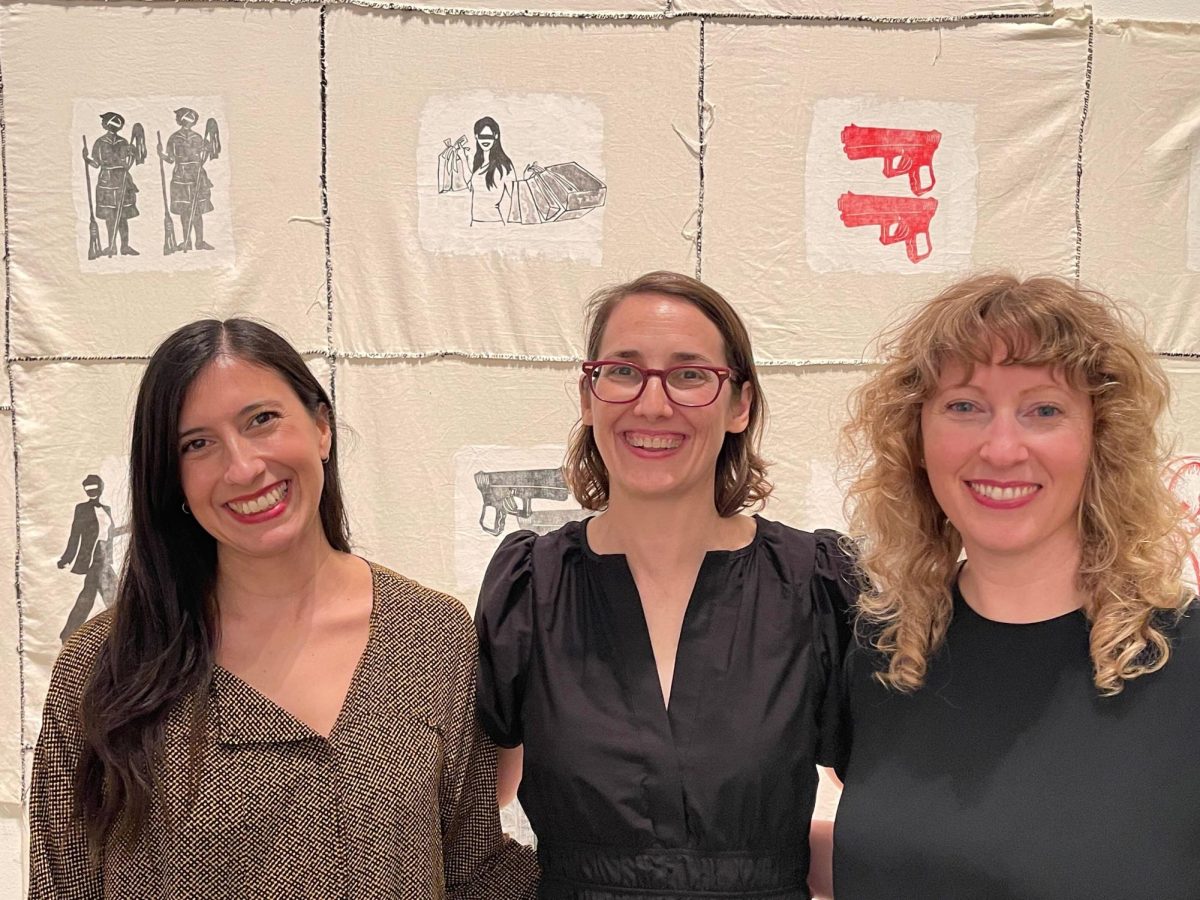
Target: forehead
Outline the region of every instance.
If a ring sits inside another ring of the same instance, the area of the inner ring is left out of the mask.
[[[724,360],[724,342],[716,325],[696,306],[687,300],[662,294],[633,294],[620,301],[610,315],[600,340],[601,356],[610,351],[634,350],[647,354],[655,352],[674,353],[701,353],[713,359]]]
[[[180,412],[180,426],[182,430],[201,424],[206,420],[221,418],[235,414],[248,404],[261,401],[288,402],[299,402],[299,398],[288,382],[274,369],[234,357],[220,356],[207,363],[190,385],[185,395]]]
[[[955,359],[944,362],[938,376],[937,389],[943,389],[967,385],[987,391],[1020,391],[1049,385],[1068,392],[1083,393],[1068,382],[1061,368],[1043,365],[1003,364],[995,360],[987,364]]]

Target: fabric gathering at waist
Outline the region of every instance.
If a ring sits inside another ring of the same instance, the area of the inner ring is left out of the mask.
[[[670,848],[629,849],[562,842],[540,841],[537,854],[543,871],[540,896],[544,900],[623,900],[644,897],[751,897],[757,900],[808,900],[806,853],[769,854],[725,851],[710,853],[698,850]]]

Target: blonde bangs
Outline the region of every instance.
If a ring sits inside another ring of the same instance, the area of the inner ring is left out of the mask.
[[[933,395],[946,365],[960,364],[968,370],[991,363],[1002,347],[1001,364],[1052,368],[1068,383],[1093,397],[1093,453],[1079,513],[1082,550],[1079,584],[1093,600],[1088,608],[1096,686],[1103,693],[1118,693],[1126,682],[1166,663],[1171,647],[1163,632],[1161,613],[1182,611],[1189,599],[1180,579],[1188,547],[1179,506],[1162,480],[1170,449],[1158,438],[1157,423],[1169,400],[1169,384],[1157,360],[1120,309],[1103,295],[1080,290],[1057,278],[1039,277],[1022,281],[1008,274],[985,274],[948,287],[880,342],[881,368],[851,399],[850,420],[843,431],[842,468],[847,484],[847,518],[867,587],[859,599],[859,630],[888,660],[878,678],[899,691],[913,691],[923,684],[929,657],[941,644],[953,613],[950,586],[962,547],[961,538],[937,505],[922,465],[920,421],[922,404]]]

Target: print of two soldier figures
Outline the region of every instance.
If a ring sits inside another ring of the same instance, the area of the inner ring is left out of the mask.
[[[219,130],[215,118],[208,119],[203,136],[192,130],[200,116],[195,110],[183,106],[175,111],[175,119],[180,128],[170,135],[164,148],[159,133],[157,148],[163,192],[164,214],[164,255],[179,251],[215,249],[204,238],[203,216],[214,209],[211,200],[212,183],[205,169],[206,163],[219,157],[221,148]],[[89,259],[116,254],[119,239],[119,254],[135,256],[140,253],[130,245],[129,220],[139,215],[137,204],[138,189],[132,177],[132,168],[146,160],[145,134],[140,123],[133,124],[130,140],[119,133],[125,124],[124,116],[115,112],[106,112],[99,117],[105,133],[92,144],[90,156],[84,137],[83,159],[88,182],[91,168],[98,169],[94,195],[94,208],[91,204],[92,192],[89,182]],[[101,249],[96,219],[105,221],[108,243]],[[172,214],[179,216],[183,243],[175,242]],[[172,165],[169,193],[163,169],[163,161]]]

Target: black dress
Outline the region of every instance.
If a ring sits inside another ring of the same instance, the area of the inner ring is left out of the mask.
[[[931,661],[925,686],[908,696],[888,689],[871,677],[883,662],[872,650],[854,648],[847,663],[853,732],[848,759],[840,765],[846,784],[838,811],[835,835],[834,887],[838,900],[964,900],[1197,900],[1200,896],[1200,699],[1200,608],[1169,629],[1173,654],[1162,670],[1131,680],[1118,696],[1100,697],[1092,681],[1087,620],[1080,611],[1033,624],[1007,624],[984,619],[954,590],[954,615],[944,643]]]
[[[477,615],[480,650],[479,714],[484,728],[500,746],[524,745],[524,771],[518,796],[539,840],[538,857],[544,871],[540,897],[558,900],[616,900],[699,896],[807,899],[808,833],[823,748],[838,745],[837,671],[849,635],[846,613],[848,563],[833,532],[805,533],[758,517],[756,537],[745,549],[707,553],[682,624],[669,709],[665,708],[637,588],[623,555],[597,555],[586,543],[586,523],[572,523],[542,538],[525,531],[506,538],[488,567]]]

